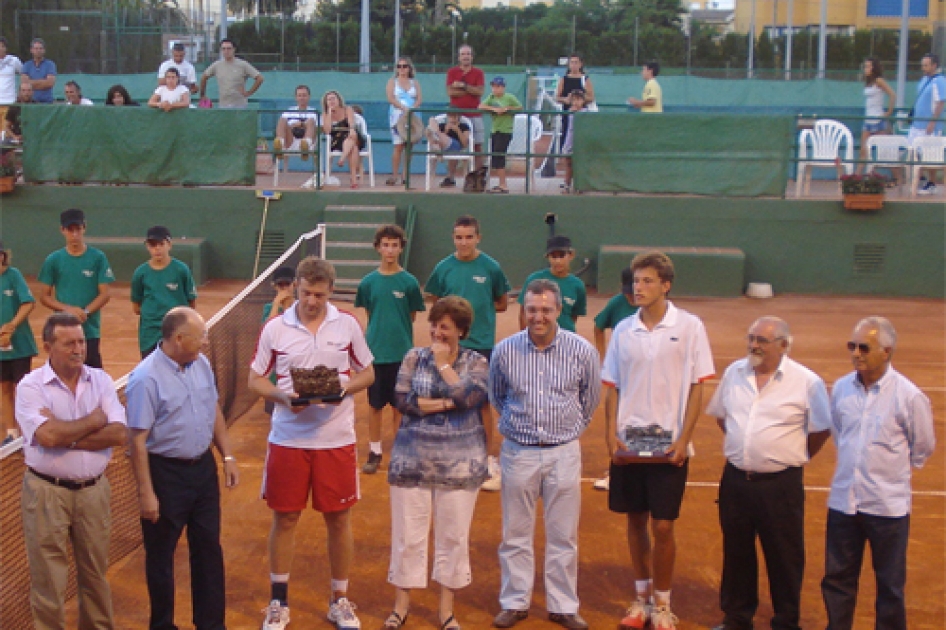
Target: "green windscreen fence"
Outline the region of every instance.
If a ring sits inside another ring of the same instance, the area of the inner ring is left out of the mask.
[[[784,196],[796,122],[792,116],[734,116],[687,114],[625,114],[590,113],[575,115],[573,163],[575,188],[584,191],[696,194],[716,196]]]
[[[24,150],[24,170],[27,180],[33,182],[90,182],[139,184],[254,185],[257,112],[249,110],[204,110],[190,109],[167,112],[145,107],[90,107],[57,105],[23,108]]]

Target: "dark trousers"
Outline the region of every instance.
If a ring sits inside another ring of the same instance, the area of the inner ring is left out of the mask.
[[[907,630],[904,593],[906,577],[906,556],[910,519],[909,515],[901,517],[882,517],[859,513],[852,515],[829,509],[827,522],[825,575],[821,585],[828,618],[828,630],[847,630],[852,629],[865,543],[870,544],[876,583],[875,626],[876,630]]]
[[[96,368],[103,369],[103,364],[100,349],[100,338],[90,339],[86,339],[86,355],[85,365]]]
[[[178,630],[174,623],[174,553],[182,532],[186,526],[189,551],[193,613],[192,619],[197,630],[220,630],[225,628],[225,578],[220,536],[221,512],[217,468],[212,452],[208,451],[194,463],[151,455],[149,460],[152,483],[159,502],[159,518],[156,524],[142,520],[142,529],[146,558],[146,576],[151,608],[150,630]]]
[[[774,611],[770,626],[776,630],[795,630],[799,629],[800,599],[805,564],[803,468],[796,466],[774,474],[750,476],[727,463],[721,480],[719,492],[719,516],[723,535],[724,555],[720,601],[726,627],[740,630],[753,628],[752,621],[758,606],[758,562],[756,550],[756,537],[761,544],[770,586],[770,595]]]

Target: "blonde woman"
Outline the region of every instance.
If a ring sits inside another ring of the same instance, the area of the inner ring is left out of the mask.
[[[394,76],[388,81],[386,89],[387,99],[390,105],[389,110],[389,124],[391,129],[393,149],[392,160],[392,177],[386,181],[386,185],[396,185],[403,183],[403,179],[399,182],[398,177],[401,173],[400,164],[406,139],[401,137],[397,130],[397,125],[400,118],[412,108],[419,108],[423,102],[421,86],[415,79],[415,71],[412,61],[407,57],[401,57],[397,60]],[[411,165],[405,161],[403,178],[406,179],[406,174]],[[416,142],[420,138],[411,138],[412,142]]]
[[[350,164],[351,180],[351,188],[356,189],[360,183],[362,174],[360,151],[366,144],[366,138],[360,134],[355,121],[355,113],[352,107],[346,105],[340,93],[334,90],[330,90],[323,95],[321,103],[323,112],[322,121],[322,131],[331,136],[331,151],[342,153],[337,165],[342,168],[347,160]]]

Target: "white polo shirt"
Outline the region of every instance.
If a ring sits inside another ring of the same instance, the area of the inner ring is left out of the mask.
[[[616,427],[618,438],[623,439],[626,427],[645,427],[656,424],[678,436],[684,425],[686,406],[691,386],[711,378],[715,373],[709,341],[702,321],[694,315],[676,307],[669,300],[664,318],[651,332],[642,324],[640,311],[622,321],[614,330],[606,353],[602,371],[602,380],[605,385],[616,387],[620,393]]]
[[[831,424],[830,406],[826,388],[822,379],[812,371],[783,355],[778,368],[760,392],[757,388],[755,373],[747,357],[735,362],[726,369],[720,384],[706,410],[707,414],[725,420],[724,454],[729,462],[742,470],[761,473],[779,472],[793,466],[801,466],[808,462],[807,440],[808,434],[830,430]]]
[[[178,70],[180,80],[180,84],[189,87],[197,82],[196,72],[194,67],[190,62],[185,59],[179,64],[172,59],[165,60],[160,66],[157,75],[157,79],[164,79],[166,73],[169,68],[174,68]]]
[[[313,368],[319,365],[338,369],[342,387],[349,381],[353,370],[361,371],[373,362],[373,356],[369,349],[359,322],[349,313],[340,311],[329,302],[324,320],[315,336],[299,321],[295,304],[283,314],[268,322],[261,333],[251,368],[256,374],[266,375],[275,368],[279,390],[289,394],[293,392],[290,368]],[[355,443],[354,416],[355,403],[350,395],[337,405],[310,405],[297,414],[284,405],[277,404],[274,410],[269,442],[281,446],[310,449],[331,449]]]

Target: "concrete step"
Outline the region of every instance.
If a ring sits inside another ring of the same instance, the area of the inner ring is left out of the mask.
[[[325,210],[324,218],[326,223],[369,223],[375,225],[396,224],[397,211],[395,206],[328,206]]]
[[[332,222],[326,224],[326,245],[340,242],[357,243],[366,243],[373,244],[374,236],[377,230],[384,223],[368,223],[364,222],[350,223],[344,223]]]
[[[374,247],[372,242],[350,242],[344,241],[340,242],[326,241],[326,258],[331,261],[360,260],[366,260],[375,255]]]
[[[366,275],[377,268],[378,264],[377,260],[350,260],[346,261],[331,261],[335,267],[337,282],[340,280],[354,280],[359,282]]]

